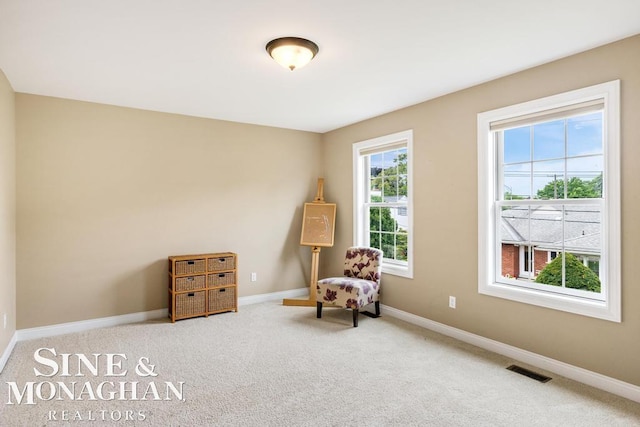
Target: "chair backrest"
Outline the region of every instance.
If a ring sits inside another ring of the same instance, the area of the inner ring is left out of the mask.
[[[366,247],[351,247],[347,249],[346,254],[344,268],[344,276],[351,277],[380,282],[383,253],[382,251],[376,248]]]

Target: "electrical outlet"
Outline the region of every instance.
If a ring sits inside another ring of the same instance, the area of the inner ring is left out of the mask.
[[[257,280],[257,273],[253,272],[251,274],[251,282],[256,282]]]
[[[454,296],[449,296],[449,307],[455,309],[456,307],[456,297]]]

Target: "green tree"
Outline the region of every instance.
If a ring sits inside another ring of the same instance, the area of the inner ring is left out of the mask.
[[[567,288],[580,289],[595,292],[600,292],[601,285],[599,277],[589,268],[583,264],[580,260],[570,253],[561,253],[544,268],[538,275],[535,281],[538,283],[556,286],[562,286],[562,266],[563,254],[565,259],[565,285]]]
[[[567,198],[600,198],[602,194],[602,175],[600,175],[591,180],[585,181],[577,177],[573,177],[567,181]],[[564,198],[564,179],[554,179],[543,188],[537,192],[537,198],[542,199],[553,199]]]

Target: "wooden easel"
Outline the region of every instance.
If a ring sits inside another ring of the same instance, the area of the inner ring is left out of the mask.
[[[324,182],[323,178],[319,178],[317,185],[317,193],[312,203],[308,204],[305,204],[305,213],[308,205],[324,205],[331,206],[334,208],[333,212],[334,216],[331,224],[332,228],[331,232],[330,241],[315,242],[319,244],[312,244],[305,239],[305,219],[303,216],[303,227],[301,241],[301,245],[311,246],[312,250],[311,275],[309,287],[309,295],[308,299],[283,299],[283,305],[288,306],[305,306],[316,307],[316,290],[318,278],[319,257],[322,245],[328,247],[333,246],[333,232],[335,217],[335,204],[326,204],[323,195],[323,188]]]

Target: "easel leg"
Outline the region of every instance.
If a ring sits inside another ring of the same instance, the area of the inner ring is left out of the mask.
[[[294,299],[283,299],[283,305],[288,306],[316,306],[316,302],[317,286],[318,278],[319,256],[321,248],[316,246],[315,245],[312,249],[311,278],[309,288],[309,295],[308,299],[304,300]]]

